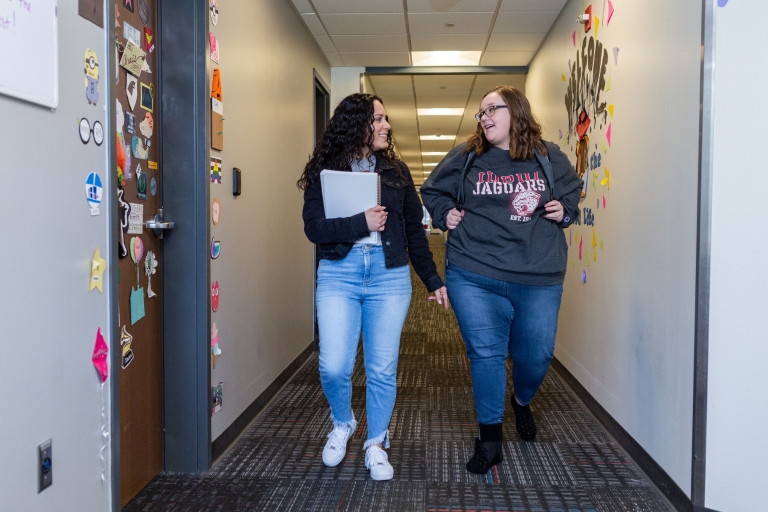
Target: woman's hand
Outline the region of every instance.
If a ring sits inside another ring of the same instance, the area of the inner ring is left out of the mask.
[[[558,223],[562,222],[564,215],[564,210],[562,205],[558,200],[553,200],[545,204],[545,209],[547,213],[543,216],[546,218],[554,221]]]
[[[460,211],[454,208],[449,211],[447,215],[446,220],[447,227],[451,230],[456,228],[463,218],[464,214],[464,210]]]
[[[435,291],[433,296],[428,297],[428,301],[434,301],[436,300],[438,304],[444,305],[444,307],[447,311],[449,308],[449,301],[446,287],[444,286]]]
[[[385,225],[387,218],[387,213],[384,206],[376,206],[365,211],[365,214],[367,225],[370,231],[375,232],[380,232],[384,231]]]

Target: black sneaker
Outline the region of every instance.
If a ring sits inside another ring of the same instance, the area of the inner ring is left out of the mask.
[[[534,419],[530,409],[530,405],[523,406],[517,403],[514,393],[511,398],[511,403],[516,419],[516,429],[521,438],[526,441],[532,441],[536,437],[537,431]]]
[[[475,452],[473,456],[466,464],[466,468],[469,472],[477,474],[484,474],[488,472],[491,467],[503,461],[502,446],[502,424],[486,425],[480,424],[480,437],[475,439]]]

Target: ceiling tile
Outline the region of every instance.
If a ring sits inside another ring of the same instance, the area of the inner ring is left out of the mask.
[[[527,66],[530,62],[535,54],[532,50],[531,52],[486,52],[483,57],[481,65],[486,66]]]
[[[416,13],[409,13],[408,16],[411,34],[487,34],[493,17],[492,11],[487,13],[440,13],[436,14]],[[456,25],[452,27],[448,27],[444,25],[449,22]]]
[[[462,117],[456,116],[419,116],[419,123],[420,133],[425,135],[439,133],[452,134],[457,132]]]
[[[376,67],[397,66],[409,66],[409,53],[384,52],[380,53],[351,53],[341,53],[342,58],[346,66]]]
[[[395,93],[404,93],[408,92],[412,93],[412,83],[410,75],[369,75],[374,88],[378,91],[383,91]]]
[[[319,45],[321,49],[324,53],[334,53],[336,50],[331,42],[330,38],[324,34],[321,35],[319,34],[314,36]]]
[[[453,93],[457,92],[468,93],[469,90],[474,80],[474,75],[416,75],[413,80],[417,95],[433,93]]]
[[[389,35],[406,34],[404,14],[324,14],[320,17],[331,35]]]
[[[478,75],[475,84],[470,101],[473,108],[477,108],[483,95],[492,88],[499,85],[510,85],[524,92],[525,82],[526,75],[522,74],[506,74],[502,75]]]
[[[415,110],[415,103],[413,93],[400,93],[382,92],[374,87],[377,95],[382,98],[388,117],[389,113],[388,106],[391,104],[395,106],[414,108]],[[414,117],[416,113],[414,109],[413,113]]]
[[[408,13],[429,13],[452,12],[495,12],[497,0],[407,0]]]
[[[487,33],[469,34],[419,34],[411,33],[411,39],[412,51],[483,51],[487,37]]]
[[[403,4],[402,0],[381,0],[371,1],[349,0],[313,0],[313,4],[319,14],[334,13],[403,13]]]
[[[567,0],[503,0],[499,12],[541,11],[561,11]]]
[[[417,94],[416,101],[417,108],[465,108],[469,95],[469,88],[463,93],[443,93]]]
[[[498,33],[494,31],[488,43],[487,51],[537,51],[547,32],[537,33],[520,33],[510,34]]]
[[[451,150],[454,146],[454,139],[450,139],[445,141],[421,141],[421,147],[422,151],[427,152],[434,152],[443,151],[447,152]],[[452,135],[455,135],[455,130]]]
[[[332,67],[342,67],[345,65],[344,64],[340,57],[337,53],[325,53],[326,58]]]
[[[321,34],[325,35],[326,33],[318,17],[314,14],[302,14],[301,16],[304,22],[312,34],[315,35]]]
[[[339,52],[408,52],[408,44],[407,35],[333,35],[332,38]]]
[[[511,12],[499,13],[493,28],[493,33],[544,33],[548,32],[559,14],[559,11],[541,11],[539,12]]]
[[[309,13],[315,13],[311,6],[308,0],[292,0],[293,4],[300,14]]]

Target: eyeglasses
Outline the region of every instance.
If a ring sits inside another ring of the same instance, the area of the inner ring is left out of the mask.
[[[506,105],[492,105],[474,115],[477,122],[480,122],[483,116],[487,116],[489,118],[493,117],[497,109],[505,109],[509,107]]]

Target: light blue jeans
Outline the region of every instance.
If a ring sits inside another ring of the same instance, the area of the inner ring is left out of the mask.
[[[396,398],[396,376],[401,332],[409,307],[412,292],[409,266],[386,269],[383,247],[372,245],[355,246],[344,259],[335,261],[323,259],[319,264],[317,281],[316,302],[320,342],[319,366],[322,386],[331,409],[331,415],[334,425],[348,425],[355,421],[351,405],[352,393],[352,377],[360,335],[362,329],[364,362],[366,374],[366,398],[368,437],[364,447],[380,443],[389,448],[389,425]]]

